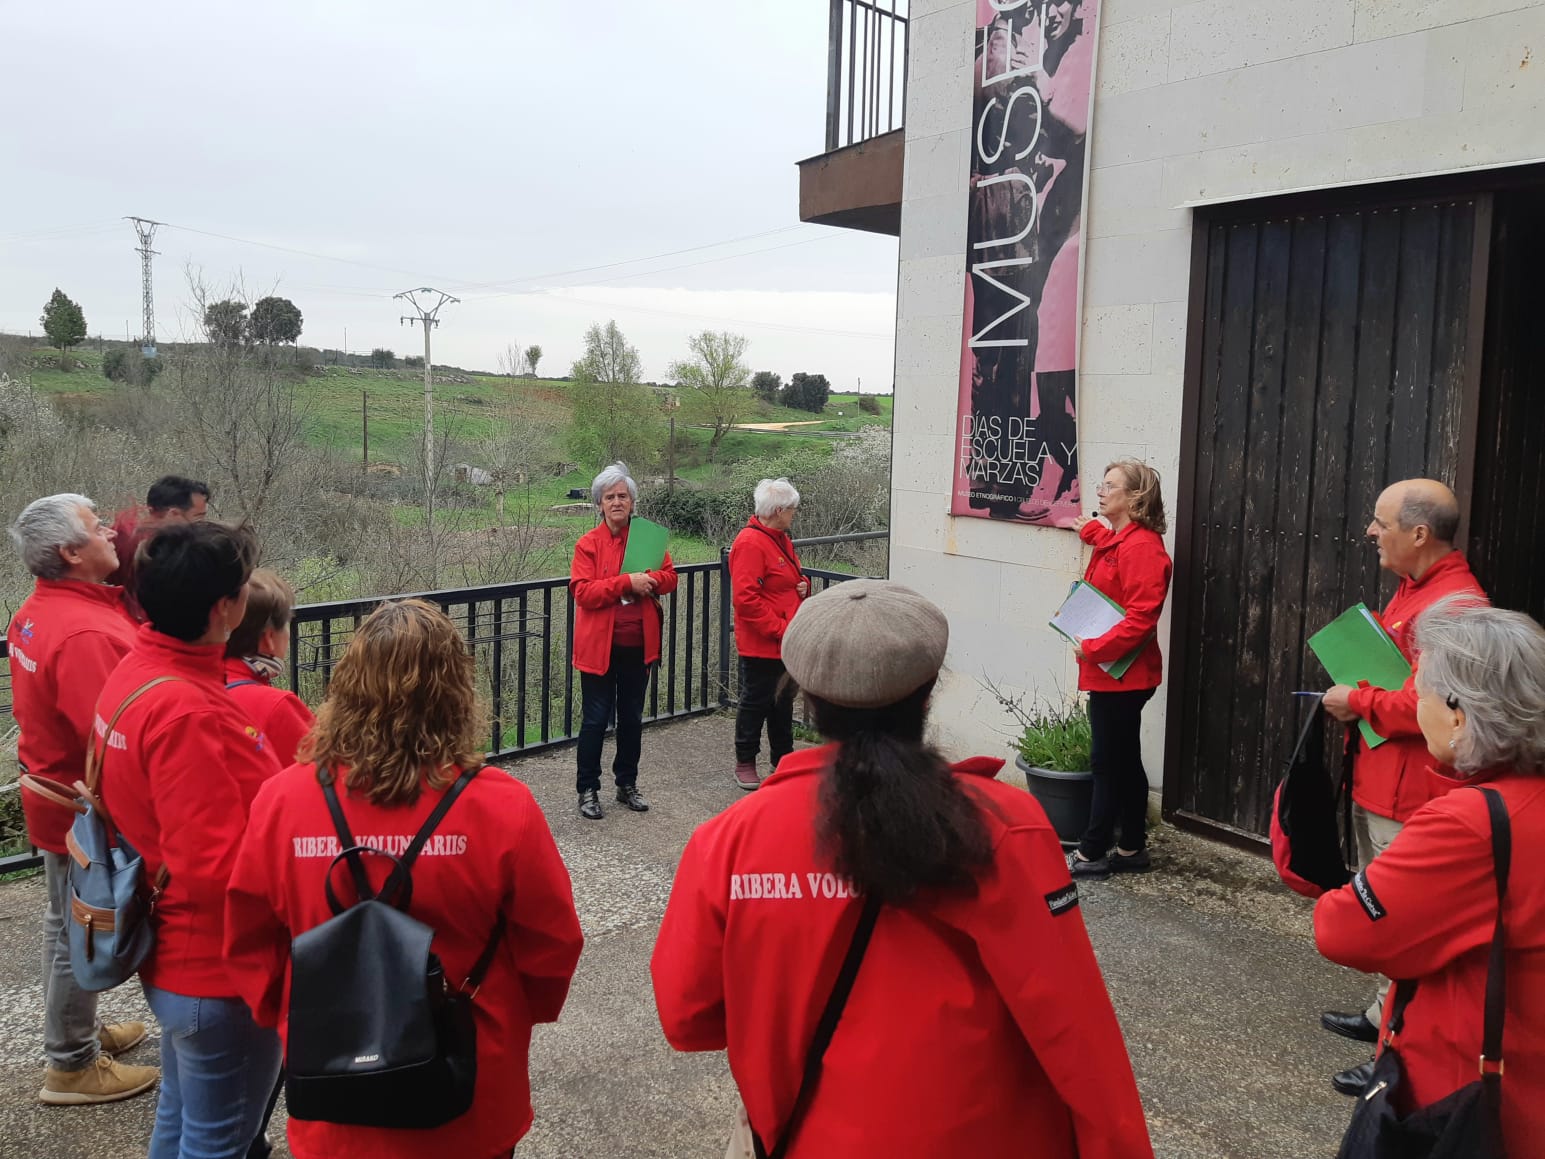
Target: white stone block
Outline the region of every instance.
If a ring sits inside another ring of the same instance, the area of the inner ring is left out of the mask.
[[[1459,66],[1444,80],[1450,90],[1462,77],[1462,102],[1455,108],[1442,110],[1484,114],[1486,124],[1495,116],[1508,116],[1507,107],[1545,101],[1545,7],[1467,23],[1430,34],[1436,50]],[[1436,77],[1432,80],[1435,90],[1440,83]]]
[[[1086,307],[1084,311],[1080,360],[1083,372],[1097,374],[1147,374],[1152,368],[1153,307],[1150,303],[1103,307]]]
[[[919,77],[909,75],[905,129],[908,139],[925,138],[946,132],[970,130],[972,121],[972,61],[968,58],[962,60],[957,68]]]
[[[1200,0],[1172,10],[1172,31],[1169,53],[1169,80],[1177,81],[1315,53],[1352,44],[1355,0],[1295,0],[1290,5],[1277,0]]]
[[[897,374],[893,407],[893,423],[895,432],[920,435],[953,435],[956,430],[956,410],[958,395],[958,380],[949,377],[933,375]]]
[[[1183,4],[1186,0],[1101,0],[1100,6],[1099,21],[1102,28],[1109,28],[1129,21],[1147,18],[1168,13],[1176,7]]]
[[[1154,374],[1178,379],[1184,373],[1188,315],[1189,267],[1184,276],[1183,293],[1175,300],[1156,303],[1154,311],[1153,363],[1152,367]]]
[[[1545,158],[1545,101],[1513,106],[1506,115],[1487,119],[1484,132],[1479,132],[1477,117],[1469,112],[1432,117],[1395,124],[1362,128],[1343,133],[1337,147],[1349,158],[1345,178],[1354,181],[1384,180],[1441,170],[1538,161]]]
[[[1190,229],[1181,229],[1161,232],[1089,239],[1085,255],[1083,300],[1085,308],[1170,301],[1185,298],[1190,255]]]
[[[1014,568],[1049,569],[1059,573],[1077,565],[1081,544],[1074,533],[1067,529],[1040,527],[1021,523],[973,517],[955,516],[951,528],[951,552],[973,558],[994,560]]]
[[[1170,38],[1171,18],[1168,12],[1159,13],[1114,24],[1102,23],[1096,69],[1096,90],[1099,95],[1106,96],[1142,90],[1166,83],[1169,79],[1171,53]]]
[[[958,314],[952,317],[940,315],[908,319],[904,329],[898,330],[896,372],[929,376],[942,382],[959,380],[961,360],[962,324]]]
[[[905,490],[946,497],[952,492],[955,442],[954,434],[913,434],[896,431],[893,437],[892,466],[892,492]]]
[[[964,266],[967,246],[968,194],[952,193],[945,195],[903,201],[899,258],[904,263],[916,260],[952,255]]]
[[[1268,141],[1176,156],[1164,160],[1163,200],[1172,204],[1242,198],[1261,194],[1335,184],[1347,179],[1346,134],[1340,132],[1315,134],[1296,139]],[[1388,126],[1380,125],[1372,131],[1382,131]]]
[[[1084,374],[1079,384],[1078,415],[1080,439],[1092,446],[1114,442],[1149,443],[1179,427],[1183,379],[1177,374]],[[1098,472],[1102,464],[1080,460],[1085,476],[1085,491],[1092,493],[1093,472]]]
[[[903,325],[921,317],[950,316],[958,320],[963,317],[964,303],[965,269],[964,256],[952,254],[903,262],[899,267],[897,317]]]
[[[974,20],[975,14],[972,6],[961,4],[924,15],[912,17],[909,24],[908,83],[943,73],[952,74],[964,63],[970,63],[974,54],[976,32]]]
[[[1502,13],[1545,7],[1545,0],[1467,0],[1446,3],[1441,0],[1356,0],[1355,35],[1358,41],[1372,40],[1467,22]]]
[[[903,546],[938,552],[943,551],[949,521],[947,496],[897,489],[892,492],[890,515],[891,543]]]
[[[1190,213],[1163,200],[1164,163],[1161,159],[1096,169],[1089,176],[1088,204],[1085,216],[1085,233],[1089,239],[1190,227]],[[1097,122],[1093,131],[1100,132]]]
[[[915,20],[940,12],[953,9],[964,9],[970,14],[967,19],[974,19],[974,0],[911,0],[909,10],[911,18]]]
[[[971,140],[968,132],[963,129],[924,138],[906,141],[903,182],[903,201],[936,196],[953,195],[965,200],[969,189]]]

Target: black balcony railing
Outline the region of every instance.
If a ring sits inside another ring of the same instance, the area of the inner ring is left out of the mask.
[[[487,748],[491,757],[504,758],[569,742],[577,738],[581,707],[572,660],[573,604],[567,593],[567,576],[507,584],[415,594],[441,607],[461,627],[474,657],[480,690],[492,713]],[[678,589],[661,600],[664,614],[661,662],[652,675],[645,711],[646,724],[715,711],[733,704],[735,661],[726,551],[718,563],[678,565]],[[333,669],[357,627],[382,598],[303,605],[296,608],[290,627],[289,687],[313,707],[322,701]],[[9,664],[0,665],[0,738],[12,731]],[[41,859],[31,850],[0,857],[0,873],[36,867]],[[800,547],[885,538],[888,532],[796,540]],[[838,572],[805,568],[816,591],[854,576]],[[15,793],[13,784],[0,787],[0,793]]]
[[[910,0],[830,0],[826,138],[826,152],[865,141],[902,127],[904,121]]]

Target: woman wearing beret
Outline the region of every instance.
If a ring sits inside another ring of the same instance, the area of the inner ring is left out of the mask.
[[[1058,1159],[1140,1159],[1153,1156],[1132,1071],[1053,828],[1032,796],[993,780],[1003,761],[981,757],[952,766],[923,740],[927,703],[947,649],[948,626],[940,610],[912,590],[886,581],[854,579],[805,600],[782,639],[783,663],[802,690],[827,745],[789,754],[756,792],[696,829],[683,854],[651,963],[657,1006],[667,1038],[679,1051],[726,1050],[751,1130],[769,1153],[782,1145],[787,1159],[1033,1154]],[[823,1012],[840,1012],[824,1052],[815,1038]],[[820,1059],[813,1085],[801,1081],[811,1059]],[[852,979],[845,998],[838,975]]]

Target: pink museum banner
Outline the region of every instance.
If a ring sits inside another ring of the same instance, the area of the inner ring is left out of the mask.
[[[952,513],[1051,526],[1069,526],[1081,509],[1076,426],[1076,395],[1080,249],[1098,0],[978,0],[964,320]]]

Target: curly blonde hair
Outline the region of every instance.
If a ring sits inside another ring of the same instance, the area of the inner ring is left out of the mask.
[[[302,746],[301,757],[322,766],[347,766],[347,787],[379,805],[407,805],[415,801],[425,784],[437,789],[451,784],[456,770],[483,764],[485,715],[474,688],[474,661],[463,638],[444,611],[423,600],[411,599],[382,605],[361,623],[333,674],[313,730]]]
[[[1149,465],[1133,458],[1125,458],[1108,463],[1105,471],[1119,470],[1130,497],[1128,514],[1132,521],[1161,535],[1168,531],[1159,473]]]

